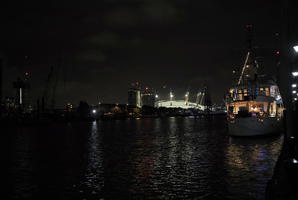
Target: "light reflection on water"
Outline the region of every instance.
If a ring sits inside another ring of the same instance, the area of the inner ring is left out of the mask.
[[[45,129],[41,127],[23,129],[21,135],[17,130],[10,147],[12,156],[10,161],[11,165],[9,178],[14,190],[10,190],[10,196],[39,197],[46,193],[52,194],[47,197],[58,197],[62,199],[198,199],[264,199],[265,186],[270,177],[280,150],[283,136],[278,136],[263,138],[232,138],[227,135],[227,128],[224,118],[207,119],[178,117],[174,118],[104,121],[85,123],[58,124]],[[46,172],[48,176],[42,176]],[[12,179],[24,181],[13,181]]]
[[[98,124],[95,120],[91,126],[91,130],[89,134],[88,143],[87,149],[88,147],[87,160],[87,165],[84,176],[83,175],[83,180],[79,185],[79,192],[82,193],[86,193],[82,195],[84,197],[86,194],[86,198],[91,196],[94,198],[103,198],[102,189],[104,185],[103,172],[103,158],[102,139],[101,134],[98,130]]]

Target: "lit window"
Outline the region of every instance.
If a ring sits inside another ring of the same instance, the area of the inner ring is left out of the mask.
[[[269,88],[265,88],[266,96],[269,96],[270,95]]]
[[[247,89],[244,89],[244,96],[247,96]]]

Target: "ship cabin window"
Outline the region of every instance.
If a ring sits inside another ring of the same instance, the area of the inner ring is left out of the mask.
[[[265,95],[265,93],[264,88],[260,88],[260,95]]]
[[[251,94],[251,88],[248,88],[247,91],[248,96],[252,95]]]
[[[256,97],[257,96],[260,94],[259,89],[260,88],[256,88],[255,93]]]
[[[265,88],[265,90],[266,96],[270,96],[270,92],[269,88]]]
[[[270,103],[269,109],[269,113],[270,117],[275,117],[276,115],[277,107],[276,102],[272,102],[274,103]]]
[[[238,90],[238,100],[243,100],[243,95],[242,90]]]
[[[243,96],[244,94],[243,100],[244,100],[248,101],[249,99],[249,95],[248,91],[250,91],[248,89],[244,89],[243,92],[244,92]]]
[[[248,94],[248,93],[247,89],[242,90],[244,91],[244,96],[247,96]]]

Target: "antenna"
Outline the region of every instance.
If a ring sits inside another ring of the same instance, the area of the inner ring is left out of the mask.
[[[247,35],[247,41],[248,47],[248,51],[252,51],[252,38],[253,34],[252,36],[252,30],[253,26],[251,24],[247,24],[249,25],[246,25]]]
[[[247,34],[247,38],[248,50],[244,64],[241,71],[241,74],[238,81],[238,85],[240,85],[241,81],[243,80],[243,76],[248,62],[249,58],[252,53],[252,27],[254,27],[250,24],[246,25]]]

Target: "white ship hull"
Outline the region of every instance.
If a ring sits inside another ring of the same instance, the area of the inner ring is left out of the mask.
[[[260,119],[256,117],[246,117],[242,118],[236,118],[235,120],[229,121],[228,120],[229,135],[236,136],[256,136],[267,135],[275,133],[278,133],[282,131],[282,122],[280,118],[274,117],[267,117]]]

